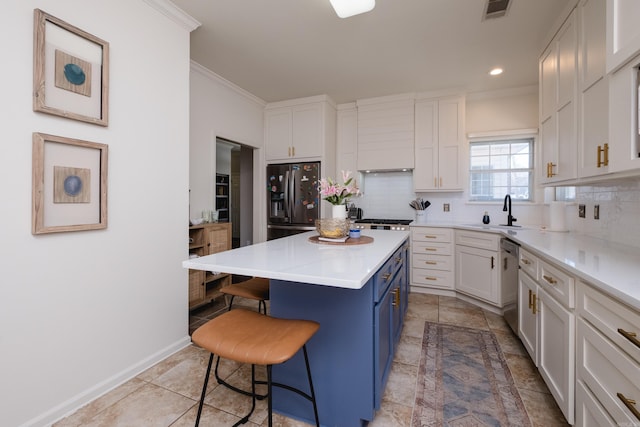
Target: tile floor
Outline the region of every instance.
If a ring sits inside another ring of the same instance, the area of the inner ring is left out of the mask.
[[[454,298],[414,293],[410,295],[409,308],[398,351],[394,361],[381,408],[370,426],[395,427],[410,426],[412,414],[424,321],[430,321],[492,330],[498,338],[517,387],[534,426],[567,426],[554,400],[521,344],[501,317]],[[189,346],[87,405],[68,417],[56,423],[54,427],[85,426],[165,426],[178,427],[194,425],[198,401],[209,356],[206,352],[194,346]],[[214,379],[210,383],[200,426],[230,426],[247,413],[250,407],[250,398],[240,395],[218,385]],[[221,364],[221,375],[233,381],[249,381],[251,369],[225,360]],[[190,332],[225,308],[220,301],[191,314]],[[260,401],[247,426],[267,426],[266,402]],[[274,425],[284,427],[308,426],[303,423],[274,414]],[[252,308],[257,303],[250,301]]]

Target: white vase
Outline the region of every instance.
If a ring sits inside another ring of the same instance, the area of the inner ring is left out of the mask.
[[[416,217],[416,222],[418,223],[422,223],[426,222],[426,210],[417,210],[415,211]]]
[[[346,207],[343,203],[339,205],[332,205],[332,218],[337,219],[345,219],[347,218],[347,214]]]

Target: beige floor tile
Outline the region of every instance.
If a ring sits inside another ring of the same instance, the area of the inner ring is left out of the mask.
[[[532,423],[533,427],[564,427],[568,426],[564,417],[551,394],[527,390],[519,390],[522,399],[530,419]]]
[[[433,304],[418,302],[409,305],[407,312],[406,318],[412,318],[421,319],[426,321],[437,322],[438,320],[438,304]]]
[[[483,312],[477,308],[473,307],[471,308],[460,305],[452,306],[454,305],[446,306],[440,305],[439,310],[439,322],[442,323],[478,329],[489,330],[487,322]]]
[[[102,427],[106,426],[113,427],[148,426],[168,426],[178,419],[197,403],[181,395],[151,384],[146,384],[108,408],[97,414],[88,422],[82,425],[89,427]]]
[[[438,299],[440,306],[471,310],[476,311],[483,311],[476,306],[472,304],[462,300],[455,297],[443,296],[439,296]]]
[[[511,330],[507,331],[503,331],[495,330],[494,333],[502,351],[506,354],[528,355],[524,347],[519,339]]]
[[[438,295],[414,292],[409,294],[409,306],[415,303],[422,304],[429,304],[438,305]]]
[[[154,379],[170,370],[177,365],[184,361],[194,358],[208,357],[208,353],[198,347],[193,345],[189,345],[148,369],[137,376],[137,378],[147,381],[151,381]]]
[[[316,424],[309,424],[302,421],[297,420],[280,415],[274,412],[272,421],[274,427],[306,427],[313,426]],[[268,419],[265,419],[261,426],[264,427],[268,427]],[[321,425],[323,420],[320,420]]]
[[[391,402],[407,406],[413,407],[415,400],[416,381],[418,369],[418,366],[416,366],[393,362],[383,397],[383,401]]]
[[[505,353],[504,356],[517,388],[522,389],[547,393],[549,392],[543,380],[534,364],[528,356],[516,354]]]
[[[393,361],[397,362],[417,366],[419,365],[422,348],[422,338],[413,337],[403,334],[400,339],[397,351]]]
[[[204,404],[201,416],[199,425],[203,427],[223,426],[231,426],[242,418],[205,404]],[[171,427],[193,427],[197,416],[198,405],[196,404],[184,415],[178,419],[175,423],[171,424]],[[248,427],[256,427],[257,425],[250,422],[243,424]]]
[[[424,319],[406,318],[404,323],[403,330],[402,334],[406,336],[416,337],[417,338],[422,339],[424,335],[425,323]]]
[[[376,413],[373,421],[367,425],[370,427],[410,427],[412,415],[413,410],[413,406],[407,406],[387,401],[383,401],[380,410]]]
[[[251,397],[240,394],[223,386],[218,386],[205,397],[205,404],[243,418],[250,411],[252,403]],[[256,424],[261,424],[267,416],[267,400],[257,400],[256,407],[250,419],[250,421]],[[244,376],[241,372],[237,372],[229,377],[228,382],[237,387],[246,390],[251,390],[250,381],[243,381]],[[259,393],[265,391],[258,389]]]
[[[484,310],[484,314],[490,329],[493,331],[497,330],[507,332],[513,332],[509,326],[504,319],[505,318],[501,315]]]
[[[151,381],[154,384],[195,400],[199,400],[201,395],[205,375],[209,359],[208,354],[200,353],[193,357],[182,361]],[[210,391],[217,386],[212,369],[207,389]]]

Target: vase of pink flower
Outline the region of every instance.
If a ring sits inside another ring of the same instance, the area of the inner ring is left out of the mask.
[[[332,205],[332,214],[333,218],[342,218],[346,219],[347,215],[346,204],[348,199],[359,195],[359,189],[351,171],[342,171],[342,183],[339,183],[330,178],[324,178],[319,181],[319,191],[321,196]]]

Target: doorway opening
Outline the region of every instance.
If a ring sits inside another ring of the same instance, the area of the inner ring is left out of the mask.
[[[253,155],[254,149],[243,144],[218,137],[216,141],[216,181],[214,198],[215,202],[215,208],[218,213],[219,221],[231,222],[232,236],[232,248],[250,245],[253,241]]]

